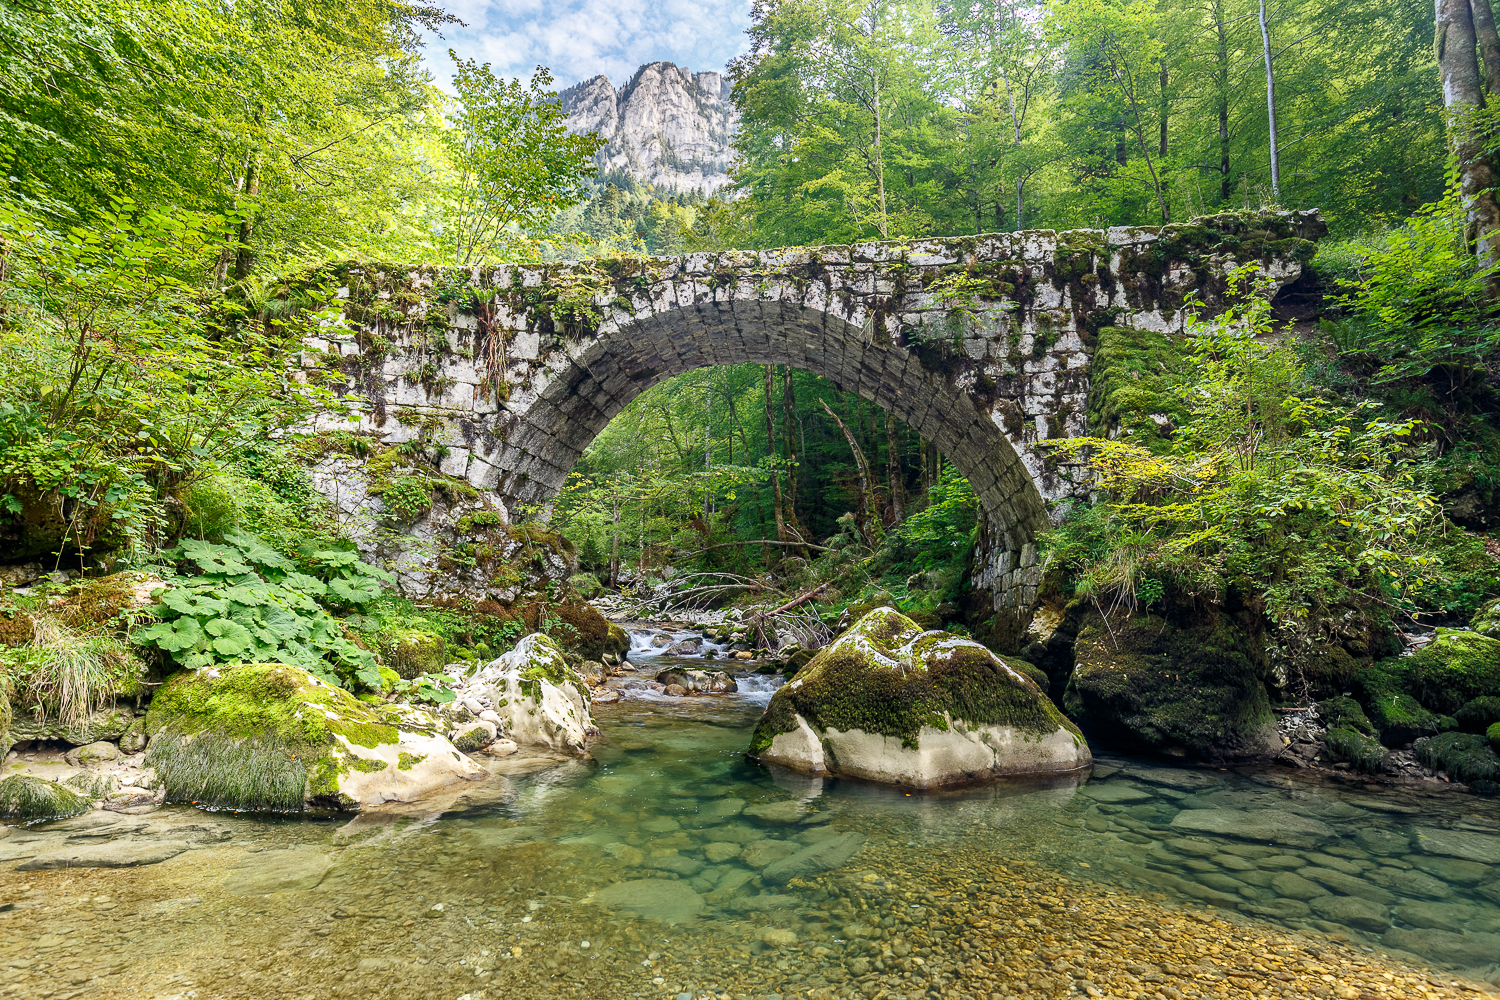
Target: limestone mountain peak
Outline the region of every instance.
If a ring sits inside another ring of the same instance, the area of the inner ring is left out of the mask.
[[[601,177],[623,174],[644,185],[671,192],[701,190],[708,194],[730,183],[728,172],[734,153],[731,141],[739,119],[730,99],[730,87],[721,73],[710,71],[694,72],[670,62],[651,62],[640,67],[629,81],[617,89],[604,74],[585,80],[561,92],[560,104],[569,115],[568,126],[575,132],[596,130],[608,143],[597,155]]]

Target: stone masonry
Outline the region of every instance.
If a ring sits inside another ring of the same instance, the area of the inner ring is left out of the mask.
[[[330,415],[318,429],[356,429],[389,446],[412,442],[450,475],[496,495],[511,515],[521,505],[546,509],[585,447],[628,402],[654,383],[694,368],[747,362],[787,364],[817,373],[889,410],[939,447],[971,482],[984,512],[975,584],[993,591],[995,606],[1027,619],[1041,577],[1033,537],[1049,524],[1049,505],[1081,489],[1049,456],[1046,441],[1084,434],[1091,352],[1099,329],[1111,325],[1182,331],[1195,298],[1209,312],[1226,305],[1229,273],[1249,264],[1270,280],[1269,294],[1297,279],[1325,228],[1316,212],[1229,213],[1160,228],[1028,232],[779,250],[471,268],[346,265],[313,277],[334,287],[343,313],[307,342],[302,362],[310,377],[318,368],[360,401],[352,423]]]

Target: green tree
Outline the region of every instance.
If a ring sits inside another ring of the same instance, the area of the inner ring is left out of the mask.
[[[460,59],[450,51],[459,68],[453,83],[459,99],[446,140],[456,176],[448,224],[448,238],[456,263],[465,264],[504,256],[520,234],[541,228],[558,212],[588,197],[590,179],[597,173],[592,156],[604,143],[596,134],[570,135],[555,94],[547,89],[553,80],[546,68],[538,67],[527,88],[517,79],[506,81],[496,77],[488,65]]]

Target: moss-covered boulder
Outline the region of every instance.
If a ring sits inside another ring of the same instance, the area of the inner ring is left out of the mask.
[[[1422,765],[1431,769],[1444,771],[1454,780],[1468,784],[1476,791],[1486,794],[1500,793],[1500,757],[1485,735],[1462,733],[1445,733],[1438,736],[1418,740],[1414,746],[1415,756]]]
[[[1482,729],[1500,691],[1500,641],[1471,630],[1438,629],[1433,640],[1410,656],[1385,659],[1357,673],[1350,682],[1383,743],[1389,747],[1401,747],[1461,726],[1476,731]]]
[[[58,783],[28,775],[13,775],[0,782],[0,820],[17,821],[23,823],[36,823],[78,815],[92,808],[92,798]]]
[[[1324,737],[1324,744],[1330,756],[1336,761],[1348,764],[1351,769],[1363,773],[1377,774],[1385,770],[1391,759],[1390,752],[1379,741],[1364,733],[1345,727],[1329,728]]]
[[[923,631],[916,623],[888,606],[869,611],[774,694],[752,737],[750,752],[756,759],[806,772],[843,775],[913,787],[932,787],[972,782],[1004,775],[1073,772],[1092,761],[1087,742],[1028,675],[1015,669],[979,643],[940,631]]]
[[[1474,616],[1471,622],[1471,629],[1489,638],[1500,639],[1500,598],[1489,602],[1482,606]]]
[[[1074,647],[1075,665],[1064,699],[1066,709],[1088,735],[1151,751],[1215,761],[1273,758],[1283,751],[1264,682],[1268,664],[1262,646],[1249,629],[1228,613],[1212,609],[1186,613],[1169,620],[1153,615],[1118,616],[1107,623],[1097,614],[1090,615],[1081,627]]]
[[[425,673],[440,673],[447,663],[447,645],[442,637],[428,631],[413,628],[389,627],[380,633],[377,643],[384,664],[395,671],[403,679],[414,679]]]
[[[290,665],[242,664],[176,673],[157,691],[145,721],[150,746],[144,763],[155,768],[169,802],[189,802],[212,808],[295,812],[305,809],[354,810],[387,802],[413,800],[457,780],[481,777],[484,770],[455,749],[444,735],[440,719],[409,706],[371,705]]]
[[[590,710],[590,695],[583,677],[565,662],[563,649],[546,634],[534,633],[523,638],[512,651],[483,666],[467,683],[463,695],[488,703],[501,718],[507,738],[522,744],[544,745],[562,752],[583,753],[589,739],[598,735]]]
[[[1469,630],[1439,628],[1433,640],[1409,657],[1407,667],[1411,692],[1426,708],[1443,715],[1452,715],[1473,699],[1486,696],[1500,696],[1500,640]]]
[[[1500,721],[1500,696],[1481,696],[1468,702],[1453,715],[1460,727],[1466,731],[1478,733],[1486,732],[1490,726]]]

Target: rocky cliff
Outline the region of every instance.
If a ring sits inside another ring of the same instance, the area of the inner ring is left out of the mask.
[[[672,63],[660,62],[644,64],[630,81],[618,90],[602,74],[564,90],[560,95],[561,106],[569,113],[568,126],[575,132],[595,130],[609,143],[597,154],[601,177],[621,171],[639,182],[668,192],[713,191],[729,183],[728,170],[733,154],[731,141],[738,117],[729,98],[730,87],[719,72],[693,72]]]

